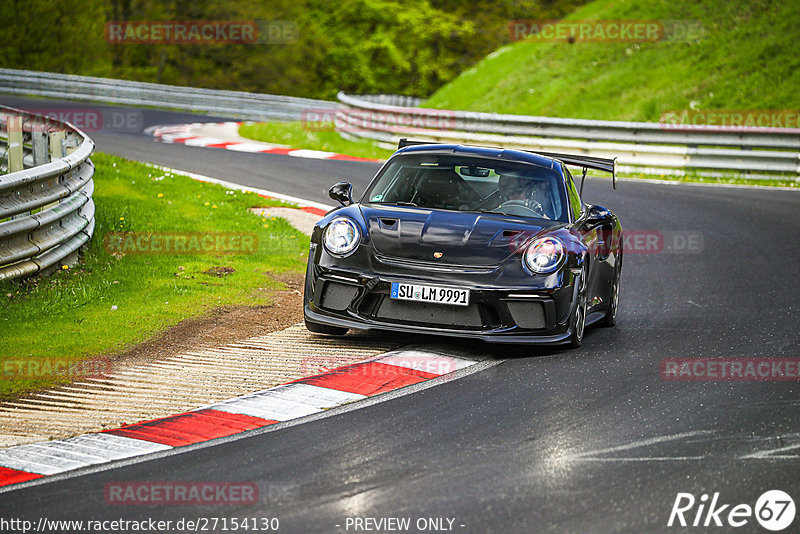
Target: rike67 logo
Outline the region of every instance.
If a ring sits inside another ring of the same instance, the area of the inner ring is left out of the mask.
[[[692,493],[678,493],[672,507],[667,526],[696,527],[722,527],[737,528],[748,526],[745,530],[749,532],[757,531],[753,519],[764,529],[775,532],[785,530],[794,522],[796,511],[795,504],[791,496],[780,490],[770,490],[762,494],[756,501],[754,506],[744,503],[734,505],[721,502],[719,491],[710,496],[703,493],[698,500]]]

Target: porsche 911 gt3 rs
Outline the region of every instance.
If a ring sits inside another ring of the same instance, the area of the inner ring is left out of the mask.
[[[567,164],[588,169],[610,172],[615,181],[615,161],[603,158],[457,145],[402,141],[398,150],[381,168],[357,203],[352,199],[352,185],[342,182],[331,187],[330,196],[342,204],[319,221],[313,230],[305,283],[304,312],[307,329],[320,334],[341,335],[353,328],[477,338],[490,342],[581,345],[585,327],[594,323],[612,327],[616,320],[623,252],[621,224],[614,213],[598,205],[585,205]]]

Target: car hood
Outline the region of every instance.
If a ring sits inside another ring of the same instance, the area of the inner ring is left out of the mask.
[[[534,236],[564,225],[562,223],[491,214],[388,206],[360,206],[369,234],[370,240],[377,254],[388,257],[439,263],[446,265],[490,266],[500,264],[510,256],[519,253],[520,248]]]

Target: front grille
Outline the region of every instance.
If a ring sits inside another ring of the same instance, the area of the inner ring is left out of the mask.
[[[406,268],[429,271],[444,272],[457,272],[467,274],[481,274],[490,273],[498,269],[498,265],[464,265],[443,263],[440,261],[429,261],[416,259],[402,258],[388,256],[375,252],[375,258],[382,263],[394,267]]]
[[[515,323],[520,327],[527,329],[541,329],[546,328],[545,310],[542,302],[510,301],[506,303]]]
[[[472,328],[479,328],[484,325],[477,305],[461,306],[452,306],[400,300],[384,298],[380,304],[374,316],[377,319],[430,326],[438,326]]]
[[[336,311],[341,311],[346,310],[356,296],[358,291],[358,286],[334,282],[330,281],[326,281],[320,299],[320,307]]]

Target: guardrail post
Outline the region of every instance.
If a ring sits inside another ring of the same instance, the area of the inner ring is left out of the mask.
[[[796,178],[795,179],[796,182],[800,183],[800,151],[798,151],[797,158]]]
[[[64,155],[64,148],[65,132],[61,131],[57,131],[55,132],[51,132],[49,136],[50,144],[50,156],[52,162],[63,157]]]
[[[18,116],[9,116],[7,121],[8,143],[8,172],[10,173],[23,170],[23,149],[22,126],[22,118]]]
[[[40,120],[36,120],[32,123],[31,136],[33,152],[33,163],[35,167],[50,162],[50,156],[48,144],[46,123]]]
[[[70,136],[66,136],[63,144],[65,155],[72,154],[78,147],[75,142],[74,138]]]

